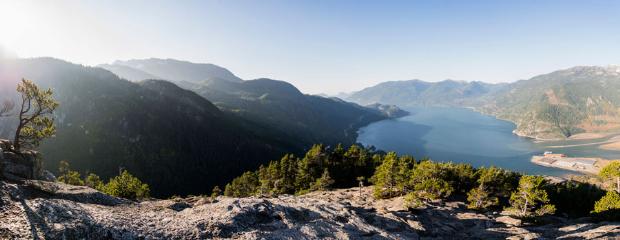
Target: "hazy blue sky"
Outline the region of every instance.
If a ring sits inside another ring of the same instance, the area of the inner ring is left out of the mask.
[[[620,64],[620,1],[452,1],[293,1],[230,1],[58,1],[0,0],[0,44],[24,57],[50,56],[90,65],[134,58],[160,57],[212,63],[226,67],[244,79],[267,77],[289,81],[308,93],[352,91],[388,80],[422,79],[432,81],[448,79],[500,82],[529,78],[534,75],[577,65],[597,65]]]

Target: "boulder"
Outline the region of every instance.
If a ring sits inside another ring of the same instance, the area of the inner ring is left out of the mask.
[[[19,181],[27,179],[39,179],[43,174],[39,153],[35,151],[24,151],[20,153],[16,153],[7,149],[12,149],[12,146],[10,142],[6,140],[0,140],[0,154],[0,178],[16,181]]]
[[[43,170],[39,178],[39,179],[44,181],[55,182],[57,179],[55,175],[49,171],[47,170]]]
[[[522,222],[520,219],[518,219],[508,216],[502,216],[495,219],[497,223],[498,222],[503,223],[507,225],[517,226],[521,226]]]

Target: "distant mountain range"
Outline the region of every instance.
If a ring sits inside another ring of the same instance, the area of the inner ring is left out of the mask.
[[[67,160],[73,168],[83,173],[92,172],[106,179],[117,174],[120,168],[126,169],[150,185],[155,196],[168,196],[172,194],[196,194],[208,192],[217,184],[221,187],[233,177],[282,156],[286,152],[301,153],[315,143],[336,144],[354,144],[358,127],[393,116],[375,107],[369,108],[340,100],[302,94],[293,86],[285,82],[266,79],[243,81],[226,69],[210,64],[198,64],[168,59],[131,60],[98,67],[88,67],[50,58],[0,59],[0,97],[17,99],[15,87],[21,78],[31,79],[42,88],[52,88],[60,106],[55,113],[58,131],[55,137],[44,141],[40,149],[47,169],[56,170],[59,161]],[[0,118],[0,138],[10,139],[16,125],[16,118]]]
[[[419,80],[408,80],[406,81],[394,81],[384,82],[374,86],[366,88],[348,95],[344,99],[365,105],[374,103],[391,104],[405,107],[416,106],[460,106],[501,89],[507,84],[492,84],[480,82],[471,82],[448,80],[437,82],[427,82]]]
[[[580,66],[534,77],[528,80],[523,80],[512,83],[492,84],[480,82],[469,82],[448,80],[439,82],[426,82],[417,80],[385,82],[350,94],[344,99],[366,105],[372,103],[394,104],[401,107],[424,106],[447,106],[470,107],[485,113],[514,122],[517,126],[515,133],[519,135],[542,139],[560,139],[584,132],[601,132],[606,133],[620,130],[620,67],[614,66],[605,67],[589,66]]]

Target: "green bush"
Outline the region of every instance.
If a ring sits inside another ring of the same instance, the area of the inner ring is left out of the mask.
[[[84,181],[85,183],[85,185],[97,190],[102,191],[105,185],[98,175],[94,174],[95,173],[90,173],[86,178]]]
[[[85,182],[81,179],[81,175],[79,172],[71,170],[68,162],[66,161],[60,161],[59,167],[59,171],[60,175],[57,179],[58,182],[62,182],[63,183],[72,185],[83,186]]]
[[[615,211],[620,210],[620,196],[617,192],[612,190],[613,191],[607,191],[606,195],[596,202],[594,208],[593,212],[596,213],[603,213],[607,211]]]
[[[103,187],[103,192],[110,195],[134,200],[148,198],[150,190],[148,185],[142,182],[137,178],[133,176],[127,171],[125,170],[120,175],[113,178]]]

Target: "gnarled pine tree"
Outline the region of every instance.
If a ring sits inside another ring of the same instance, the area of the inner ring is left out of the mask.
[[[53,98],[53,94],[52,89],[42,90],[35,84],[31,80],[24,79],[17,85],[17,90],[21,95],[21,108],[18,113],[19,117],[19,123],[16,130],[14,140],[14,151],[19,152],[22,147],[32,148],[37,147],[42,139],[50,137],[54,135],[56,130],[54,124],[54,120],[50,116],[59,105]]]

